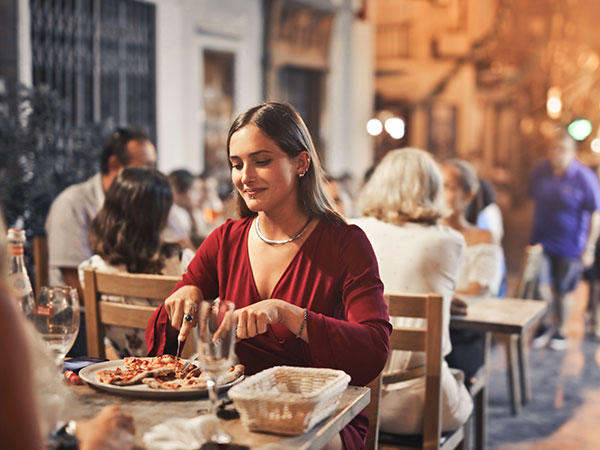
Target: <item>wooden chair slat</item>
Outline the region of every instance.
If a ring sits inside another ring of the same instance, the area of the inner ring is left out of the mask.
[[[97,299],[97,292],[95,271],[86,269],[84,272],[84,300],[85,308],[86,332],[88,356],[102,358],[106,357],[104,344],[103,340],[104,336],[104,330],[100,318]]]
[[[121,304],[105,301],[101,301],[99,305],[100,309],[100,315],[102,318],[102,323],[108,325],[113,325],[145,329],[148,321],[156,308],[151,306]]]
[[[392,349],[409,351],[420,352],[426,351],[426,342],[427,332],[425,329],[403,328],[395,327],[390,338],[390,348]]]
[[[369,420],[369,428],[366,440],[366,450],[376,450],[378,445],[380,421],[379,410],[381,397],[382,375],[381,373],[366,386],[370,388],[370,404],[364,409]]]
[[[427,313],[426,304],[427,295],[425,294],[398,295],[394,294],[388,294],[384,296],[388,306],[388,314],[393,317],[425,318]]]
[[[428,419],[424,421],[423,444],[423,449],[438,449],[440,444],[441,426],[441,388],[442,340],[442,330],[443,326],[442,315],[443,300],[441,296],[430,296],[427,300],[427,325],[426,360],[425,399],[424,413],[423,417]]]
[[[111,273],[96,271],[96,276],[97,290],[104,294],[117,295],[164,300],[168,297],[179,280],[179,277],[167,276],[162,275]]]
[[[33,254],[35,270],[35,296],[39,295],[42,286],[47,286],[49,282],[48,255],[47,236],[35,236],[33,239]]]

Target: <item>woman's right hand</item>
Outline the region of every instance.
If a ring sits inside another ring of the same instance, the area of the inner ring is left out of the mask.
[[[172,326],[180,330],[178,337],[178,341],[184,341],[197,322],[197,314],[200,302],[204,299],[201,291],[197,286],[187,285],[178,289],[165,300],[164,305],[169,317]],[[187,315],[191,316],[192,320],[188,322],[183,319]]]

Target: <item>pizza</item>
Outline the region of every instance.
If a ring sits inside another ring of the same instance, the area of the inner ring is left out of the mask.
[[[141,358],[137,357],[125,357],[124,366],[113,369],[102,370],[95,373],[97,380],[102,383],[123,386],[139,385],[144,384],[154,389],[180,390],[193,389],[206,389],[206,380],[198,367],[192,364],[183,372],[184,361],[171,355]],[[223,377],[219,378],[219,382],[223,384],[229,383],[240,377],[244,372],[244,366],[239,364],[231,367]]]
[[[156,389],[187,390],[185,389],[203,389],[207,387],[206,378],[201,374],[199,369],[197,368],[187,373],[181,378],[173,378],[166,376],[157,375],[152,378],[146,378],[141,381],[151,388]],[[244,374],[244,365],[238,364],[231,367],[225,374],[218,378],[219,384],[227,384],[236,380]]]

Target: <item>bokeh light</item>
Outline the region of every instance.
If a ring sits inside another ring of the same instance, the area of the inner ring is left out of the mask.
[[[555,119],[559,117],[562,110],[562,101],[557,97],[552,97],[547,100],[547,108],[548,116]]]
[[[558,119],[562,111],[562,107],[561,92],[560,88],[556,87],[552,87],[548,90],[547,97],[547,102],[546,107],[548,116],[553,119]]]
[[[392,138],[397,139],[401,139],[405,134],[405,122],[400,118],[396,117],[392,117],[385,121],[385,130],[389,133]]]
[[[366,127],[368,134],[372,136],[378,136],[383,130],[383,126],[380,120],[376,118],[375,118],[368,120]]]
[[[591,144],[591,148],[592,152],[596,153],[600,153],[600,139],[598,138],[596,138],[592,140]]]
[[[578,141],[582,141],[586,139],[590,135],[592,131],[592,125],[590,121],[586,119],[576,119],[569,124],[568,128],[568,132],[574,139]]]

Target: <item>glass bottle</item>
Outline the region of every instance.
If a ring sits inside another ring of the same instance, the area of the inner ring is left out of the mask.
[[[31,317],[34,303],[34,295],[30,281],[27,272],[24,259],[24,243],[26,238],[24,230],[18,229],[10,228],[7,235],[8,245],[8,252],[10,257],[9,282],[18,301],[20,308],[27,317]]]

